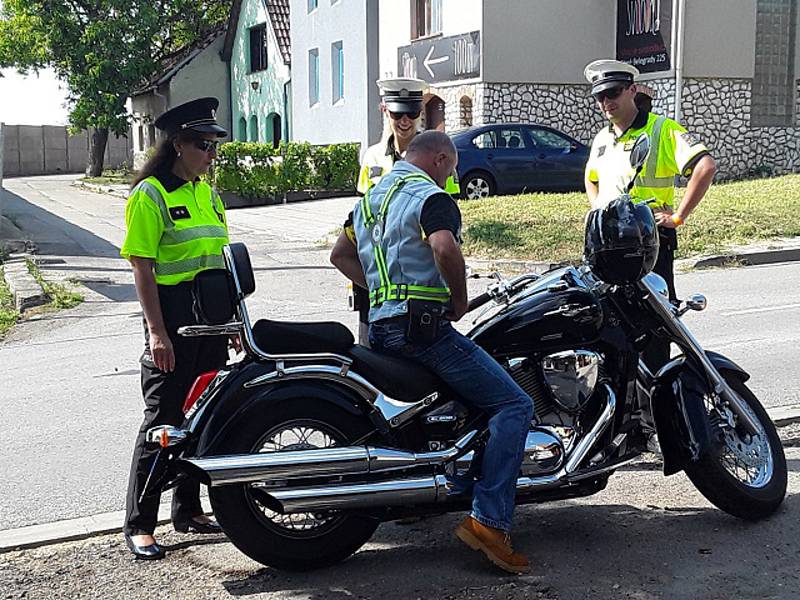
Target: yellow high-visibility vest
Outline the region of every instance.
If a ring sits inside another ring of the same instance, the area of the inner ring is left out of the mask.
[[[154,259],[156,283],[163,285],[171,285],[192,280],[201,271],[213,268],[225,268],[221,250],[228,242],[228,233],[224,207],[220,197],[209,185],[203,182],[188,182],[172,192],[167,192],[157,177],[148,177],[139,183],[130,193],[126,209],[126,222],[127,232],[120,254],[128,259],[133,256]]]

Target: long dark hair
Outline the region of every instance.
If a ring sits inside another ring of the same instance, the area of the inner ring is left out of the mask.
[[[133,180],[131,184],[131,189],[148,177],[167,171],[171,171],[177,156],[174,146],[174,142],[179,139],[185,142],[201,137],[191,132],[180,132],[170,136],[166,139],[160,142],[156,148],[154,154],[146,161]]]

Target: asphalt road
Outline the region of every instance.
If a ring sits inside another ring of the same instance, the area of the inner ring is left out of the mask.
[[[70,278],[84,283],[86,302],[71,310],[36,315],[22,322],[0,345],[0,406],[4,412],[0,424],[0,530],[122,509],[132,444],[142,416],[137,362],[142,342],[141,316],[127,263],[117,256],[123,236],[124,200],[70,187],[71,176],[7,179],[3,210],[38,243],[45,276],[52,279]],[[800,264],[788,264],[684,274],[678,277],[678,293],[704,292],[710,301],[705,313],[687,315],[686,319],[704,346],[728,355],[752,373],[752,388],[767,407],[798,403],[797,368],[792,362],[798,343],[797,321],[800,314]],[[333,319],[355,326],[354,314],[345,310],[344,280],[327,264],[327,250],[319,242],[342,221],[353,200],[339,199],[309,203],[230,211],[231,237],[248,243],[256,272],[257,290],[250,304],[253,317],[312,320]],[[473,282],[476,294],[481,282]]]

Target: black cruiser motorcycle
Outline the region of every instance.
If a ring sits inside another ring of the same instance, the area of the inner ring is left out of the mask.
[[[340,323],[289,323],[264,320],[251,324],[244,299],[256,288],[246,247],[235,243],[225,248],[226,270],[206,272],[196,287],[196,310],[208,324],[184,328],[182,335],[241,335],[246,356],[222,370],[200,376],[185,400],[186,421],[180,429],[167,426],[150,429],[149,441],[162,445],[146,490],[169,488],[185,476],[206,483],[216,518],[232,542],[250,558],[277,569],[309,570],[343,561],[368,541],[381,522],[410,516],[469,510],[470,498],[456,495],[447,480],[455,474],[479,477],[482,452],[487,436],[487,418],[461,401],[426,368],[355,345],[351,332]],[[662,450],[665,476],[684,470],[699,491],[719,508],[741,519],[758,520],[775,512],[785,496],[788,469],[779,437],[765,410],[747,387],[748,374],[731,360],[702,348],[679,318],[688,310],[704,310],[705,299],[697,294],[677,308],[668,301],[664,279],[649,273],[659,244],[651,211],[623,197],[601,211],[594,211],[587,222],[585,266],[498,280],[469,304],[471,310],[488,305],[469,335],[504,366],[534,401],[537,423],[531,426],[517,486],[518,505],[595,494],[603,489],[616,469],[639,456],[645,449],[641,405],[649,402]],[[676,344],[681,353],[654,374],[639,359],[641,349],[655,336]],[[632,154],[634,167],[641,167],[649,145],[645,135]]]

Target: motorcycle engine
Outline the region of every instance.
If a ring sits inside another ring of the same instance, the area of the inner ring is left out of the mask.
[[[577,415],[583,410],[593,394],[598,378],[601,359],[598,354],[584,350],[569,350],[548,355],[542,358],[540,370],[536,361],[526,358],[513,359],[509,361],[509,372],[515,380],[533,400],[536,415],[539,419],[548,414],[562,411],[570,415]]]

